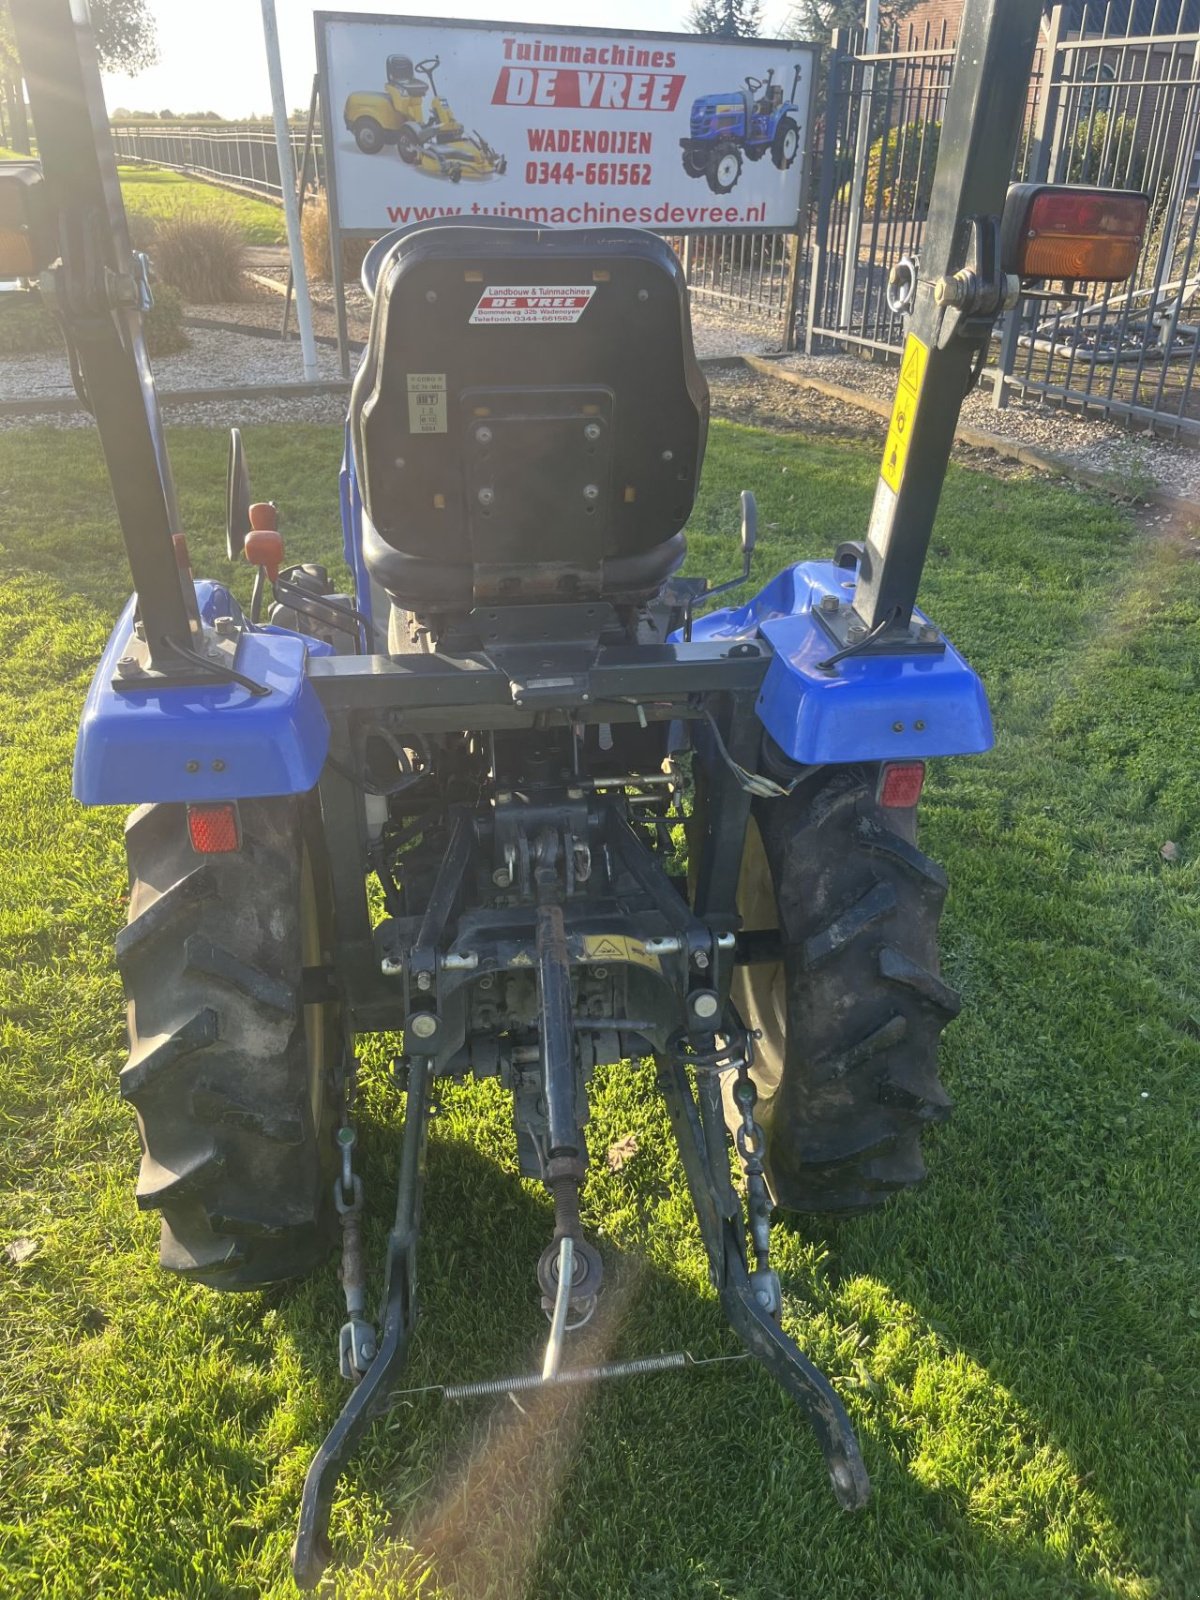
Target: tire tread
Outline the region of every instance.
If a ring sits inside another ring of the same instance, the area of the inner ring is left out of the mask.
[[[925,1177],[920,1138],[927,1127],[948,1117],[952,1104],[937,1075],[939,1033],[959,1011],[959,998],[938,974],[937,928],[948,885],[943,870],[916,846],[914,813],[884,811],[875,798],[872,769],[834,768],[784,800],[755,801],[755,813],[773,886],[784,950],[786,1034],[776,1066],[762,1060],[760,1088],[769,1180],[777,1205],[792,1211],[838,1213],[868,1210]]]
[[[305,836],[302,800],[274,799],[240,802],[243,848],[231,856],[196,857],[182,804],[140,807],[125,828],[131,885],[129,923],[118,938],[118,960],[128,999],[129,1058],[120,1075],[120,1092],[136,1109],[144,1154],[136,1191],[138,1208],[162,1213],[160,1261],[164,1268],[218,1288],[251,1288],[307,1271],[320,1260],[332,1237],[332,1151],[329,1084],[323,1083],[315,1117],[302,993],[301,865]]]

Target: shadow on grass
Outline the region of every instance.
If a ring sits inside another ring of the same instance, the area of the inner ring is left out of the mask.
[[[433,1394],[401,1394],[349,1465],[334,1515],[336,1593],[348,1596],[416,1594],[483,1600],[571,1596],[721,1596],[745,1600],[824,1595],[1109,1597],[1120,1590],[1089,1578],[1031,1530],[1008,1539],[982,1527],[968,1493],[951,1483],[934,1488],[914,1474],[894,1430],[838,1377],[838,1385],[854,1408],[876,1491],[870,1508],[854,1517],[837,1510],[814,1438],[800,1412],[756,1365],[748,1361],[583,1388],[452,1405]],[[421,1269],[423,1313],[404,1387],[536,1371],[545,1335],[532,1270],[552,1228],[549,1204],[469,1143],[456,1141],[431,1145]],[[737,1353],[715,1300],[634,1253],[606,1249],[606,1304],[585,1351],[571,1350],[570,1364],[683,1349],[707,1356]],[[325,1422],[332,1422],[339,1389],[330,1374]],[[384,1240],[377,1225],[369,1248],[377,1268]],[[307,1314],[293,1328],[307,1346],[313,1333]],[[336,1295],[330,1286],[328,1327],[336,1323]]]

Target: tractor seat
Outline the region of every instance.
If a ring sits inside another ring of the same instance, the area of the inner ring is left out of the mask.
[[[405,56],[390,56],[387,62],[387,81],[405,96],[422,96],[428,91],[428,84],[416,77],[412,59]]]
[[[414,225],[373,247],[363,272],[374,298],[368,346],[353,386],[349,421],[353,463],[363,505],[363,556],[370,574],[398,606],[424,616],[495,604],[600,600],[632,604],[652,598],[681,564],[686,550],[682,529],[693,507],[707,432],[708,390],[694,355],[683,273],[673,251],[654,235],[630,229],[555,230],[489,219],[484,226],[462,220]]]

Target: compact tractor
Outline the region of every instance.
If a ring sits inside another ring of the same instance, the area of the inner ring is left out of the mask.
[[[456,182],[502,175],[508,163],[476,131],[468,134],[437,90],[434,74],[441,64],[437,56],[414,64],[409,56],[393,55],[387,58],[387,83],[384,91],[356,91],[348,97],[344,110],[344,122],[363,154],[378,154],[388,142],[394,144],[402,161],[432,176]],[[424,111],[425,94],[433,94],[428,117]]]
[[[917,844],[917,805],[928,760],[986,750],[993,735],[981,680],[914,600],[961,402],[986,353],[994,322],[1030,279],[1122,278],[1135,263],[1145,197],[1023,186],[1006,195],[1041,9],[1036,0],[967,0],[920,264],[902,275],[908,338],[869,528],[827,559],[791,565],[731,610],[722,585],[680,574],[708,428],[708,388],[693,353],[686,286],[677,258],[659,237],[623,228],[566,231],[462,219],[399,229],[374,245],[364,265],[372,328],[350,400],[340,495],[350,592],[338,593],[319,566],[287,563],[272,504],[252,503],[239,440],[230,457],[228,555],[257,571],[248,608],[222,578],[192,577],[141,332],[148,268],[130,248],[86,9],[78,0],[10,0],[44,169],[19,164],[0,181],[0,276],[25,279],[60,317],[80,398],[95,416],[135,584],[85,701],[74,788],[85,805],[128,804],[129,917],[115,952],[128,996],[129,1055],[119,1080],[142,1137],[137,1205],[160,1214],[162,1267],[215,1290],[249,1289],[321,1270],[340,1236],[346,1316],[337,1339],[350,1397],[309,1467],[293,1570],[310,1587],[330,1560],[329,1509],[345,1458],[394,1394],[416,1320],[420,1221],[426,1128],[438,1079],[495,1078],[511,1096],[514,1164],[548,1194],[546,1249],[530,1269],[530,1310],[550,1319],[542,1369],[445,1385],[454,1400],[682,1369],[686,1351],[580,1363],[576,1337],[602,1296],[607,1260],[581,1221],[590,1080],[599,1066],[652,1058],[725,1319],[810,1419],[841,1507],[862,1507],[869,1482],[843,1403],[785,1326],[783,1288],[771,1262],[771,1211],[852,1213],[880,1204],[922,1177],[921,1136],[950,1111],[937,1068],[938,1037],[960,1003],[939,971],[937,933],[947,880]],[[373,1032],[403,1037],[392,1075],[406,1111],[379,1316],[370,1316],[362,1246],[363,1183],[354,1159],[355,1037]],[[751,576],[756,514],[749,492],[741,505],[742,583]]]
[[[769,69],[765,79],[747,75],[743,89],[697,97],[691,108],[689,136],[680,140],[683,168],[691,178],[705,177],[713,193],[727,194],[736,186],[743,168],[743,157],[755,163],[769,152],[776,169],[787,170],[795,161],[800,149],[801,117],[794,99],[802,68],[796,64],[789,97],[785,102],[782,84],[774,82],[774,68]]]

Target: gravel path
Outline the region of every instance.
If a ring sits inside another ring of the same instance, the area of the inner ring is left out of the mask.
[[[1031,405],[1012,404],[1002,412],[992,408],[990,387],[969,394],[962,408],[961,422],[1020,444],[1063,455],[1086,469],[1112,475],[1133,497],[1151,487],[1172,495],[1200,500],[1200,450],[1128,429],[1097,418],[1085,418],[1069,411]],[[895,368],[848,355],[811,357],[795,353],[782,359],[779,366],[890,402],[895,392]]]
[[[303,379],[293,313],[292,335],[286,343],[276,337],[281,324],[284,297],[250,281],[245,300],[234,304],[189,306],[188,350],[154,358],[153,365],[163,410],[171,423],[230,427],[246,419],[246,407],[235,401],[172,404],[171,392],[298,383]],[[703,358],[778,353],[779,341],[766,325],[720,310],[696,308],[692,314],[696,353]],[[64,400],[74,396],[64,352],[58,350],[0,358],[0,401]],[[285,396],[253,401],[256,420],[329,421],[342,416],[345,404],[339,396]],[[0,418],[0,431],[29,426],[90,427],[86,413],[33,412]],[[315,333],[330,340],[337,331],[331,285],[312,285]],[[351,340],[366,337],[370,303],[361,288],[347,287],[347,304]],[[336,351],[327,343],[318,345],[318,375],[323,381],[340,377]],[[279,283],[286,282],[286,269],[259,261],[254,270]],[[251,332],[242,333],[194,325],[198,322],[237,323]]]
[[[194,328],[189,330],[189,348],[177,354],[154,358],[153,363],[157,384],[161,391],[264,385],[301,381],[302,375],[298,344],[285,344],[240,334]],[[61,349],[0,360],[0,400],[30,400],[70,397],[72,391],[65,353]],[[318,350],[319,376],[324,380],[338,377],[336,353],[323,348]]]

